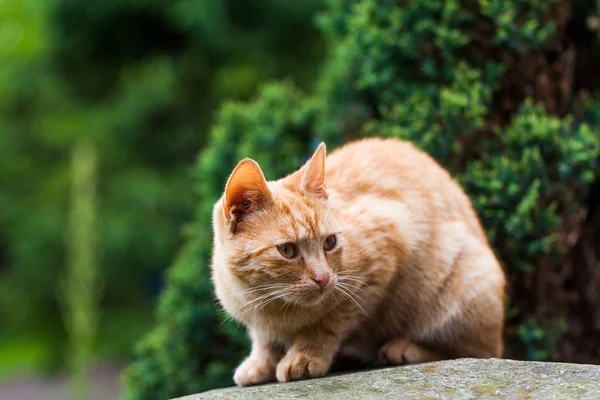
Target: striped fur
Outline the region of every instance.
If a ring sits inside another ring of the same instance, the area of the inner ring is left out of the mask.
[[[447,172],[432,159],[409,143],[394,139],[373,138],[349,143],[326,157],[324,143],[300,170],[277,181],[266,182],[258,164],[248,159],[241,161],[231,175],[222,198],[215,204],[213,217],[214,237],[212,276],[219,302],[231,317],[247,326],[253,342],[251,355],[235,370],[234,381],[242,386],[278,380],[285,381],[325,375],[335,356],[340,354],[356,357],[368,363],[387,364],[413,363],[460,357],[502,357],[505,290],[505,277],[468,198]],[[299,254],[293,259],[284,258],[276,246],[294,242]],[[331,235],[336,235],[337,244],[331,251],[323,250],[324,240]],[[331,277],[323,290],[312,278],[325,275]]]

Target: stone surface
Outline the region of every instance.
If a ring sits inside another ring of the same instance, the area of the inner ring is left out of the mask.
[[[530,362],[493,359],[486,360],[468,359],[461,359],[440,362],[367,371],[280,384],[273,384],[244,388],[231,388],[215,390],[195,395],[180,398],[180,400],[225,399],[231,400],[294,399],[348,399],[352,400],[367,399],[541,399],[600,399],[600,366],[577,364]]]

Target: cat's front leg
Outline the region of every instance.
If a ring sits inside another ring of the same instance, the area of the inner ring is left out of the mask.
[[[236,370],[234,376],[234,382],[239,386],[247,386],[261,384],[275,381],[275,373],[278,362],[280,361],[284,354],[281,347],[271,342],[263,335],[257,332],[251,330],[250,334],[252,339],[252,349],[251,353],[239,366]]]
[[[278,381],[283,382],[302,379],[319,377],[324,375],[328,372],[339,344],[339,339],[335,333],[324,331],[313,331],[299,336],[284,358],[279,363],[277,366],[276,376]]]

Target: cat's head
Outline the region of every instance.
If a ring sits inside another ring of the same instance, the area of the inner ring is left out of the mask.
[[[228,179],[224,193],[214,207],[213,218],[216,257],[221,261],[218,268],[227,268],[249,290],[253,290],[257,293],[271,293],[284,301],[306,306],[316,304],[333,292],[337,282],[336,272],[341,262],[343,239],[339,227],[328,205],[328,194],[325,182],[325,167],[326,149],[322,142],[311,158],[301,169],[278,181],[267,182],[259,165],[251,159],[244,159],[235,168]]]

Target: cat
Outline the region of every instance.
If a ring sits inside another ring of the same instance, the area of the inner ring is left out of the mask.
[[[397,139],[370,138],[349,142],[327,156],[325,143],[320,144],[310,159],[297,171],[279,180],[267,182],[259,165],[248,157],[239,162],[229,177],[223,194],[213,207],[214,245],[211,266],[211,276],[218,300],[229,316],[247,327],[252,343],[251,353],[234,372],[234,383],[241,386],[318,377],[327,374],[336,355],[352,357],[370,365],[395,365],[428,362],[461,357],[498,358],[502,357],[506,277],[468,197],[443,167],[411,143]]]

